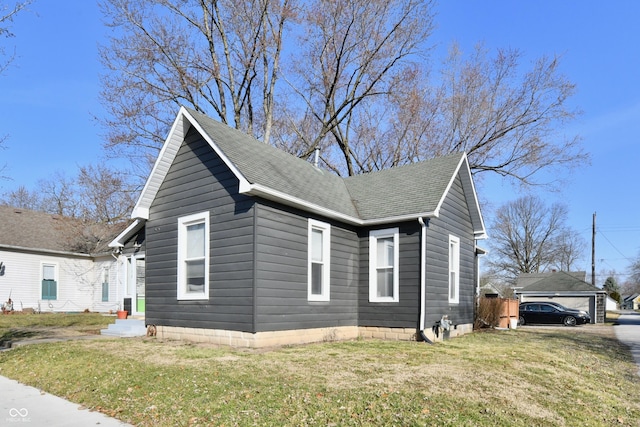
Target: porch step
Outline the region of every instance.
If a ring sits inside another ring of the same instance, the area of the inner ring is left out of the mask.
[[[120,337],[137,337],[146,335],[146,330],[145,321],[140,319],[116,319],[115,323],[109,325],[107,329],[102,329],[100,335]]]

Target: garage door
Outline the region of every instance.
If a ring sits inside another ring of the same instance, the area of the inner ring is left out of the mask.
[[[596,317],[595,314],[595,297],[552,297],[554,298],[546,297],[526,296],[522,295],[521,302],[534,301],[544,301],[555,302],[566,307],[585,311],[590,314],[592,323],[595,322]]]

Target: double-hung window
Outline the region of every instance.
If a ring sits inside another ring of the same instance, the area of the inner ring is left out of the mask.
[[[392,229],[376,230],[370,232],[369,239],[369,300],[372,302],[399,302],[399,273],[398,269],[399,251],[399,231],[397,227]]]
[[[308,301],[330,301],[330,233],[331,229],[329,224],[314,220],[309,219],[308,224]]]
[[[208,299],[209,295],[209,211],[184,217],[178,219],[178,282],[177,297],[181,300],[189,300]]]
[[[42,300],[57,300],[57,264],[46,264],[42,264]]]
[[[451,235],[449,237],[449,303],[459,303],[459,286],[460,264],[460,239]]]
[[[109,300],[109,268],[105,267],[102,270],[102,291],[101,295],[102,299],[102,302],[108,302]]]

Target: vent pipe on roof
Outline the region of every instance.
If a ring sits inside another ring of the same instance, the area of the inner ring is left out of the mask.
[[[318,168],[319,156],[320,149],[318,148],[315,149],[314,158],[314,166]]]

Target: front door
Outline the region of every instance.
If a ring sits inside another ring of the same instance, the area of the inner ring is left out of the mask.
[[[143,254],[138,254],[127,257],[127,285],[126,298],[131,298],[131,315],[144,315],[145,311],[145,259]]]
[[[136,314],[144,314],[145,310],[145,258],[135,258],[135,285],[136,287],[135,310],[134,310]]]

